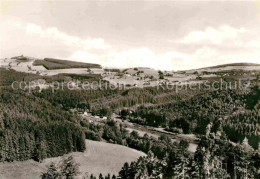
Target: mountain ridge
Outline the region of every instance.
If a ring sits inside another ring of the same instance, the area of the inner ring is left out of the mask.
[[[33,66],[42,66],[46,68],[48,70],[64,69],[77,68],[100,68],[98,69],[105,68],[110,69],[111,67],[102,66],[102,65],[95,63],[82,62],[71,60],[64,59],[50,58],[45,58],[41,59],[27,56],[20,55],[22,56],[16,56],[9,58],[11,59],[16,60],[16,62],[20,62],[21,63],[31,61],[33,60]],[[213,69],[231,67],[240,67],[244,66],[249,67],[255,66],[256,67],[260,67],[260,64],[256,63],[238,62],[240,63],[230,63],[222,64],[211,66],[193,69],[183,70],[177,70],[175,71],[177,72],[187,72],[191,71]],[[139,68],[142,69],[151,69],[157,71],[157,70],[147,67],[141,67],[121,68],[115,68],[113,67],[113,69],[122,69],[122,70]],[[160,71],[174,71],[176,70],[162,70]],[[1,67],[5,66],[0,63]],[[5,61],[7,58],[3,59],[0,59]]]

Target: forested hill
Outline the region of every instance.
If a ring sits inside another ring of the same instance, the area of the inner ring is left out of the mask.
[[[115,112],[119,114],[123,118],[135,123],[156,127],[162,127],[169,131],[176,133],[192,134],[205,135],[206,127],[209,123],[213,123],[213,130],[220,126],[231,141],[236,142],[242,142],[245,137],[247,137],[251,146],[257,149],[260,139],[258,134],[259,130],[259,103],[260,95],[257,77],[246,76],[252,79],[249,86],[235,89],[207,89],[207,86],[201,85],[200,89],[184,89],[177,92],[174,88],[172,89],[152,87],[140,88],[105,90],[98,89],[96,90],[58,90],[54,93],[49,89],[44,90],[40,93],[33,94],[48,101],[55,105],[61,104],[66,109],[75,108],[80,111],[89,110],[93,115],[108,116]],[[227,73],[228,75],[224,76],[224,82],[233,84],[244,77],[244,72],[238,71],[231,71]],[[208,81],[210,85],[220,78],[215,78]],[[251,71],[246,74],[251,76]]]
[[[251,81],[247,88],[207,90],[203,84],[200,89],[184,89],[176,92],[174,88],[154,87],[117,89],[98,89],[82,90],[63,88],[54,91],[50,88],[36,89],[12,89],[12,82],[19,81],[27,84],[32,81],[39,80],[44,80],[49,84],[54,81],[65,82],[68,78],[73,81],[77,80],[98,81],[102,79],[101,75],[95,74],[62,74],[51,76],[43,76],[36,74],[24,73],[0,68],[0,110],[0,162],[33,159],[39,161],[45,158],[59,156],[73,151],[85,151],[85,138],[95,140],[105,140],[110,142],[128,146],[147,153],[153,153],[154,157],[150,155],[146,158],[141,158],[130,165],[126,164],[120,173],[121,178],[130,178],[137,175],[149,177],[160,176],[167,178],[178,176],[182,178],[189,175],[193,178],[228,178],[236,176],[243,178],[244,176],[254,178],[259,177],[259,152],[255,149],[259,149],[259,101],[260,97],[257,74],[249,71],[246,74]],[[150,126],[163,128],[176,134],[196,134],[200,141],[197,150],[194,154],[187,151],[188,141],[183,141],[176,143],[166,136],[161,136],[157,139],[146,135],[140,137],[136,131],[130,133],[121,125],[110,119],[112,113],[116,113],[124,120],[139,124],[146,128]],[[90,123],[87,119],[81,118],[78,113],[86,111],[90,114],[108,118],[101,124]],[[231,71],[225,76],[221,74],[225,82],[233,82],[246,75],[243,71]],[[209,79],[209,84],[219,79]],[[76,111],[74,113],[68,111]]]
[[[259,134],[259,126],[260,120],[259,113],[260,103],[259,101],[260,93],[259,87],[255,86],[250,89],[250,92],[245,92],[234,90],[219,90],[196,95],[189,99],[176,102],[147,107],[143,106],[138,107],[136,111],[130,114],[126,112],[123,113],[128,116],[131,121],[141,124],[153,126],[164,126],[168,131],[175,132],[179,132],[187,134],[200,134],[205,135],[206,127],[209,123],[213,123],[213,132],[217,128],[221,128],[232,142],[242,142],[246,136],[249,140],[249,144],[257,150],[260,139]]]
[[[62,155],[74,151],[85,151],[85,138],[84,133],[77,123],[77,118],[68,112],[67,112],[59,106],[55,106],[45,99],[37,97],[23,90],[13,90],[10,86],[10,80],[17,80],[25,78],[37,78],[37,76],[11,71],[2,70],[0,75],[2,75],[4,71],[10,76],[1,76],[0,107],[0,161],[9,161],[33,159],[39,161],[47,157],[53,157]]]
[[[47,157],[53,157],[62,155],[74,151],[84,151],[85,147],[85,140],[84,134],[80,127],[76,123],[74,116],[63,110],[60,107],[51,105],[48,101],[25,93],[20,91],[15,91],[8,89],[1,89],[0,96],[0,109],[1,107],[0,116],[0,161],[8,161],[34,159],[39,161]]]
[[[100,89],[92,90],[71,90],[65,89],[61,90],[57,90],[53,93],[51,89],[45,89],[40,92],[36,91],[32,93],[34,97],[50,103],[49,105],[58,106],[60,110],[66,110],[74,108],[80,111],[89,110],[93,115],[108,116],[115,112],[121,115],[123,119],[127,119],[132,122],[157,127],[163,127],[167,130],[177,133],[205,135],[206,127],[212,121],[214,131],[219,125],[231,141],[236,142],[242,142],[245,137],[247,137],[251,146],[257,149],[260,139],[258,134],[259,130],[259,102],[260,96],[256,78],[252,78],[251,73],[258,74],[250,71],[246,73],[248,79],[252,79],[250,85],[247,89],[228,89],[208,90],[203,88],[194,90],[188,89],[181,90],[177,92],[173,89],[152,87],[124,89],[109,89],[104,90]],[[89,81],[100,80],[100,76],[95,74],[81,75],[70,74],[47,77],[25,73],[2,69],[1,74],[2,78],[1,83],[6,86],[10,86],[13,81],[18,80],[31,81],[37,79],[44,79],[48,81],[56,80],[61,81],[69,77],[73,79],[87,80]],[[223,76],[225,82],[234,82],[245,76],[245,72],[239,70],[235,71],[226,72],[227,76]],[[212,82],[219,79],[215,77]]]

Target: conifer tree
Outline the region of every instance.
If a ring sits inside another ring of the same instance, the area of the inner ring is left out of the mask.
[[[40,176],[42,177],[40,178],[45,179],[57,179],[61,177],[61,175],[58,170],[54,163],[52,162],[48,168],[48,170]]]
[[[78,164],[75,162],[73,157],[71,156],[68,157],[63,159],[60,167],[61,168],[61,172],[62,176],[63,176],[67,179],[72,179],[79,174],[80,174],[79,169],[79,164]]]

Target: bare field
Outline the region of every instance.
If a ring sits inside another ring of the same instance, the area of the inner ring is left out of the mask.
[[[35,66],[41,65],[45,67],[45,68],[49,70],[58,69],[62,69],[79,68],[101,68],[101,66],[97,64],[93,64],[80,62],[71,61],[58,59],[48,58],[43,59],[45,60],[35,60],[34,63]]]
[[[93,141],[89,140],[86,140],[86,151],[82,153],[83,152],[75,152],[71,153],[74,158],[76,162],[80,164],[80,169],[81,175],[87,172],[90,174],[92,173],[97,176],[101,173],[106,174],[108,173],[117,175],[120,170],[125,162],[129,162],[137,160],[140,156],[144,156],[145,154],[141,152],[124,146],[102,142]],[[13,178],[26,179],[34,179],[39,178],[42,172],[46,170],[46,165],[48,165],[52,162],[58,162],[62,157],[56,157],[54,158],[50,158],[46,159],[41,163],[36,162],[32,160],[24,161],[20,161],[8,163],[0,163],[0,179],[9,179]]]

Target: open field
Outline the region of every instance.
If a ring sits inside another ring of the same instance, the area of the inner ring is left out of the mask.
[[[20,72],[32,73],[36,74],[37,72],[46,70],[47,69],[42,66],[34,66],[33,64],[35,59],[31,58],[27,58],[27,60],[23,60],[10,58],[8,59],[9,58],[5,59],[1,59],[0,62],[0,67],[2,67],[8,69],[13,69]]]
[[[69,69],[62,69],[46,70],[41,72],[41,75],[47,76],[51,76],[61,74],[71,73],[72,74],[89,74],[89,73],[86,68],[71,68]]]
[[[97,176],[101,173],[106,174],[108,173],[117,175],[121,168],[125,162],[129,162],[137,160],[140,156],[144,156],[145,154],[141,152],[124,146],[102,142],[93,141],[89,140],[86,140],[86,151],[82,153],[80,152],[73,152],[72,155],[76,161],[80,164],[80,172],[83,174],[87,172],[90,174],[92,173]],[[33,179],[38,178],[42,172],[46,170],[46,165],[48,165],[52,162],[57,162],[62,158],[60,157],[44,159],[42,163],[39,163],[32,160],[24,161],[18,161],[10,163],[0,163],[0,179],[8,179],[12,178],[27,179]]]
[[[46,58],[43,60],[36,60],[34,61],[34,65],[37,66],[41,65],[45,67],[45,68],[49,70],[56,69],[60,69],[77,68],[101,68],[101,66],[97,64],[84,63],[80,62],[76,62],[72,61],[64,60],[50,58]]]
[[[103,70],[100,65],[87,63],[68,61],[64,60],[50,59],[47,58],[43,60],[34,58],[32,57],[25,57],[17,59],[16,57],[12,58],[0,59],[0,67],[2,67],[8,69],[13,69],[20,72],[31,73],[37,74],[45,76],[51,76],[61,74],[69,74],[67,73],[76,74],[102,74]]]
[[[260,65],[258,64],[242,63],[221,65],[217,66],[190,70],[173,72],[175,71],[160,71],[163,75],[163,79],[159,79],[159,71],[154,69],[140,67],[136,68],[116,69],[102,68],[99,64],[94,64],[61,60],[50,58],[46,58],[43,60],[30,57],[16,57],[12,58],[0,59],[0,67],[8,69],[12,69],[20,72],[31,73],[56,79],[56,76],[63,75],[78,75],[81,79],[86,80],[84,76],[93,75],[100,75],[100,79],[107,81],[112,84],[121,85],[127,88],[136,88],[155,87],[164,84],[172,85],[171,87],[173,90],[177,86],[183,86],[206,83],[213,80],[217,81],[221,78],[223,78],[251,80],[255,79],[260,70]]]
[[[220,73],[225,76],[229,71],[240,71],[240,70],[245,72],[250,71],[260,71],[260,65],[258,64],[243,63],[233,64],[228,64],[184,71],[162,71],[165,79],[159,79],[158,70],[148,68],[138,67],[140,68],[117,69],[103,69],[100,65],[96,64],[77,62],[64,60],[60,60],[51,58],[39,59],[32,57],[16,57],[12,58],[0,59],[0,66],[9,69],[13,69],[17,71],[29,73],[33,73],[45,76],[51,76],[61,74],[100,74],[104,80],[108,81],[114,84],[124,84],[130,87],[140,87],[140,88],[152,86],[156,86],[161,83],[181,84],[186,83],[199,83],[203,81],[196,79],[199,77],[205,80],[222,77],[218,74],[211,74],[214,73]],[[209,74],[204,74],[205,71]]]

